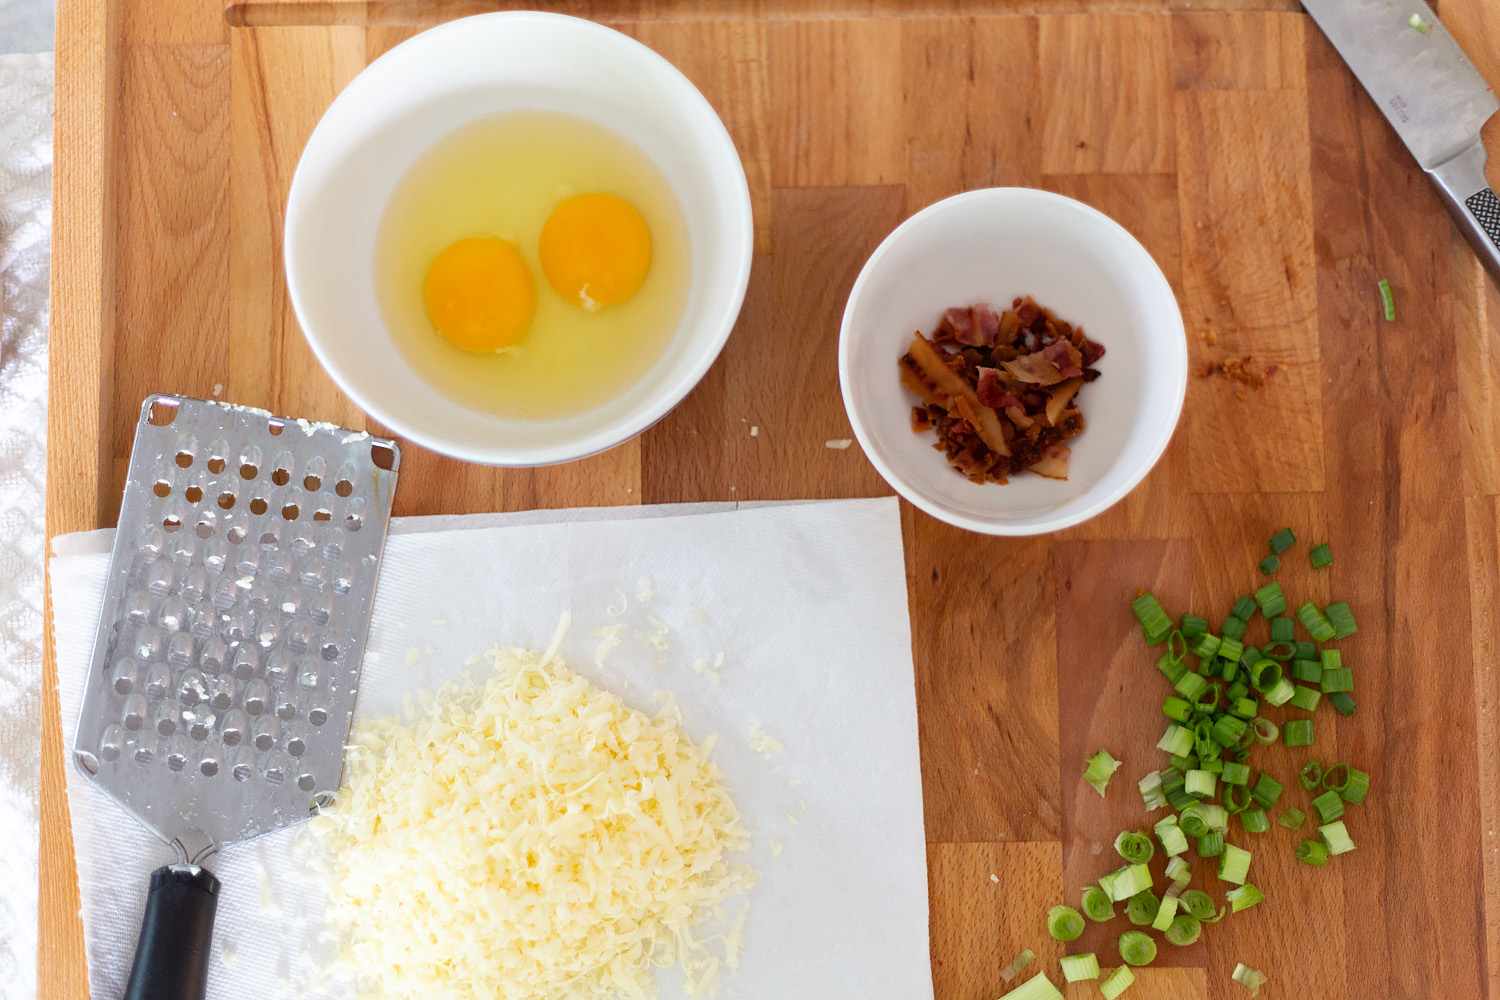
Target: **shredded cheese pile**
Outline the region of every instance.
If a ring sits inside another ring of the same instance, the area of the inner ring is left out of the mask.
[[[722,967],[736,967],[744,907],[720,934],[697,936],[694,927],[706,918],[727,921],[722,903],[752,887],[756,873],[727,859],[751,841],[709,755],[712,739],[697,747],[681,731],[675,705],[651,719],[575,674],[557,660],[519,649],[491,651],[494,672],[480,687],[449,686],[403,718],[366,719],[351,734],[345,787],[335,804],[315,819],[312,827],[331,860],[329,919],[342,936],[342,958],[378,996],[431,999],[650,998],[652,966],[680,966],[690,995],[713,993]]]

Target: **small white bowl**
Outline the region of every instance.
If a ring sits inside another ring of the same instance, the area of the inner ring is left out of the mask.
[[[1087,520],[1122,498],[1147,474],[1166,448],[1180,415],[1188,379],[1184,324],[1170,285],[1147,251],[1126,230],[1097,210],[1064,196],[1022,187],[975,190],[932,204],[897,227],[872,254],[853,287],[843,316],[838,357],[844,405],[863,450],[882,476],[904,497],[931,516],[962,528],[995,535],[1030,535],[1055,531]],[[953,469],[934,446],[935,434],[911,431],[911,409],[919,400],[900,384],[898,364],[916,330],[930,336],[946,308],[984,301],[1000,310],[1026,294],[1106,347],[1099,379],[1083,388],[1078,403],[1087,427],[1072,440],[1068,481],[1057,481],[1022,472],[1005,485],[975,484]]]
[[[380,57],[357,76],[327,110],[304,149],[291,186],[285,223],[284,258],[291,303],[312,350],[340,388],[375,419],[411,441],[460,459],[503,466],[535,466],[567,461],[605,450],[638,434],[666,414],[695,386],[717,357],[739,313],[748,280],[753,239],[749,188],[734,144],[714,110],[690,81],[661,56],[620,32],[578,18],[531,12],[501,12],[455,20],[417,35]],[[679,327],[660,361],[633,387],[605,405],[575,417],[545,421],[509,420],[469,409],[441,394],[407,364],[386,329],[374,286],[374,243],[377,226],[393,188],[412,163],[437,140],[473,120],[521,108],[567,112],[615,129],[652,159],[677,196],[687,223],[693,272]]]

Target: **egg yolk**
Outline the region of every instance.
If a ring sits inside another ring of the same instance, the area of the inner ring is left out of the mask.
[[[518,343],[530,324],[535,308],[535,290],[530,270],[518,251],[510,244],[498,239],[478,237],[459,240],[441,251],[429,267],[424,284],[424,296],[429,316],[436,329],[455,346],[473,352],[494,352]]]
[[[615,196],[602,193],[587,193],[566,199],[557,206],[546,221],[540,234],[539,255],[546,278],[558,295],[592,313],[623,301],[632,295],[644,281],[651,264],[651,236],[643,218],[631,204]]]

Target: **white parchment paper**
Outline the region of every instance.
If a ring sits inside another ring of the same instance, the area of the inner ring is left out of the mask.
[[[715,755],[755,840],[747,861],[763,874],[751,896],[742,964],[720,995],[789,1000],[802,997],[920,1000],[932,995],[928,950],[926,872],[914,688],[898,508],[893,499],[775,505],[727,510],[695,506],[410,519],[392,525],[357,705],[360,713],[399,712],[403,695],[455,678],[477,654],[497,643],[545,649],[564,610],[573,618],[562,652],[572,667],[646,711],[659,690],[673,693],[694,739],[719,734]],[[223,881],[209,998],[340,996],[343,986],[319,975],[327,947],[318,941],[322,892],[302,875],[294,828],[229,848],[209,865]],[[149,870],[173,859],[169,851],[70,768],[69,789],[94,997],[118,997],[129,968]],[[70,749],[103,585],[110,532],[56,539],[51,570],[65,735]],[[621,624],[624,642],[596,667],[600,628]],[[753,724],[786,746],[768,758],[749,747]],[[680,997],[680,976],[668,971],[658,976],[664,998]]]

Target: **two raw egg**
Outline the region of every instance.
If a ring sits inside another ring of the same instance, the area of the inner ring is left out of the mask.
[[[650,232],[641,214],[629,202],[613,195],[596,192],[569,197],[554,208],[541,229],[537,255],[550,288],[561,298],[591,314],[625,301],[641,287],[651,266],[652,248]],[[536,288],[529,266],[513,244],[493,237],[470,237],[449,245],[432,260],[422,287],[428,314],[436,330],[455,346],[471,352],[491,353],[518,345],[530,325],[536,308]]]

